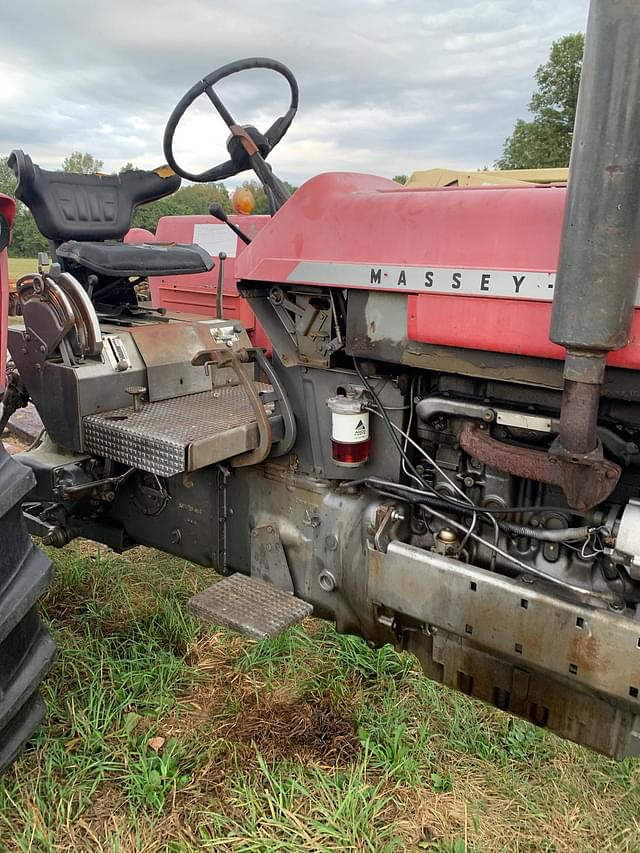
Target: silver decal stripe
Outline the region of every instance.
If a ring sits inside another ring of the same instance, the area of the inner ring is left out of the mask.
[[[542,272],[460,268],[428,267],[301,261],[288,276],[287,282],[398,291],[416,293],[431,293],[485,297],[516,298],[539,301],[552,301],[555,281],[555,273]],[[640,305],[640,292],[636,297],[635,306]]]

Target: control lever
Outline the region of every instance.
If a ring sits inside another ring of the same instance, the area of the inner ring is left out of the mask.
[[[216,202],[211,204],[209,208],[209,213],[215,218],[226,224],[236,235],[240,239],[248,246],[251,242],[251,238],[247,235],[237,226],[233,223],[229,221],[227,213],[220,204]]]
[[[128,386],[125,390],[133,399],[133,412],[139,412],[143,406],[143,398],[147,391],[147,388],[143,386]]]
[[[209,367],[232,367],[249,400],[256,418],[259,435],[258,447],[251,451],[239,455],[232,459],[231,463],[233,467],[242,467],[256,464],[263,461],[270,453],[272,445],[272,429],[260,395],[254,383],[242,368],[241,364],[250,362],[250,352],[243,348],[236,353],[231,349],[218,347],[196,353],[190,362],[195,366],[204,365],[205,373],[209,375]]]
[[[227,257],[226,253],[221,251],[218,255],[219,261],[218,277],[216,297],[216,319],[223,320],[223,296],[224,274],[224,263]]]

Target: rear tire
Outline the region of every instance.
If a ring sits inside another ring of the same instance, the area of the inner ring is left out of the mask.
[[[21,502],[34,484],[33,472],[10,457],[0,441],[0,772],[7,768],[41,724],[46,709],[37,689],[55,658],[55,645],[37,613],[37,601],[51,583],[53,576],[52,564],[45,554],[34,545],[27,532],[21,509]]]

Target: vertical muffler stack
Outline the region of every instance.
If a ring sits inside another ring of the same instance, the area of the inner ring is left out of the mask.
[[[592,504],[597,492],[601,500],[605,477],[612,492],[618,477],[610,463],[604,463],[597,433],[598,410],[607,353],[627,345],[638,284],[640,234],[640,6],[639,0],[591,0],[570,164],[568,193],[549,338],[566,348],[564,387],[559,434],[550,451],[551,459],[567,465],[568,487],[565,491],[571,506]],[[570,496],[583,494],[579,500]]]

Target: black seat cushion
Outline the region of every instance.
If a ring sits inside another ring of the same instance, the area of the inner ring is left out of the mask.
[[[112,277],[160,275],[176,275],[207,272],[213,267],[213,259],[205,250],[196,244],[163,244],[159,243],[135,244],[68,241],[59,246],[56,251],[60,258],[97,273]],[[69,268],[69,264],[65,262],[65,267]]]
[[[137,206],[165,197],[180,188],[181,180],[167,165],[152,171],[135,170],[117,175],[79,174],[45,170],[34,164],[29,156],[19,149],[11,153],[8,162],[17,178],[16,196],[31,210],[38,228],[45,237],[56,242],[68,240],[121,240],[130,227],[134,210]]]

